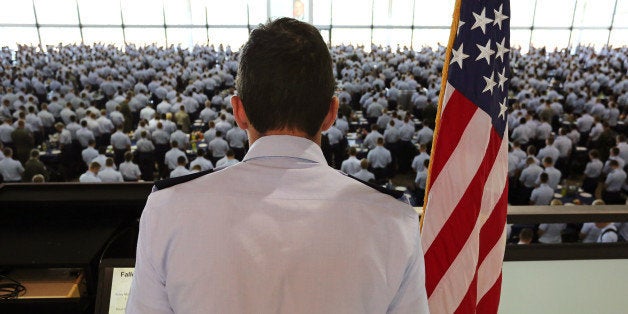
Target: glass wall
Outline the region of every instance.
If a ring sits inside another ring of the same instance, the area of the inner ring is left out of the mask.
[[[326,41],[333,45],[340,44],[373,45],[407,46],[415,49],[447,43],[455,0],[428,1],[424,0],[181,0],[0,0],[0,6],[11,10],[0,10],[0,45],[15,48],[17,43],[38,46],[78,43],[92,44],[99,43],[121,46],[125,44],[146,45],[150,44],[192,46],[199,44],[229,44],[235,50],[245,41],[249,32],[269,19],[288,16],[297,18],[317,25]],[[619,46],[628,44],[628,0],[511,0],[511,45],[527,50],[529,46],[553,48],[573,47],[578,44],[593,45],[598,49],[607,44]]]

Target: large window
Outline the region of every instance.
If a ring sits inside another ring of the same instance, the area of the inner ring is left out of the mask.
[[[57,0],[53,1],[47,0],[35,0],[34,4],[38,22],[41,24],[69,24],[78,25],[77,5],[75,0]],[[19,1],[28,3],[30,1]],[[11,9],[6,11],[12,11]]]
[[[85,25],[121,25],[121,13],[119,3],[118,1],[87,0],[79,0],[78,3],[79,12],[80,12],[81,23]]]
[[[197,44],[229,44],[234,50],[245,42],[250,31],[267,20],[286,16],[295,17],[313,24],[320,29],[324,39],[331,44],[349,43],[363,45],[369,49],[370,45],[410,46],[415,49],[447,43],[455,0],[228,0],[25,0],[0,0],[0,29],[0,45],[15,48],[16,43],[47,45],[78,43],[92,44],[98,42],[121,46],[132,43],[138,45],[153,44],[172,44],[191,47]],[[511,0],[511,46],[521,46],[524,51],[530,46],[553,48],[574,47],[579,44],[592,45],[599,49],[608,43],[617,46],[626,45],[628,41],[628,0]]]

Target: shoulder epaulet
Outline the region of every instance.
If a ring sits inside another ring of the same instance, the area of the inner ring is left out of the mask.
[[[165,179],[154,182],[154,186],[153,187],[152,192],[165,189],[176,185],[190,181],[205,175],[214,172],[211,168],[210,170],[202,171],[183,176],[172,178]]]
[[[403,198],[405,192],[396,190],[389,189],[373,183],[364,181],[349,174],[344,174],[347,176],[353,179],[374,189],[380,192],[391,196],[398,200]]]

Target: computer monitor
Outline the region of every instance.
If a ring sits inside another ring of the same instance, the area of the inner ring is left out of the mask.
[[[104,314],[125,313],[127,299],[133,277],[135,263],[135,259],[104,259],[100,262],[95,313],[98,314]]]

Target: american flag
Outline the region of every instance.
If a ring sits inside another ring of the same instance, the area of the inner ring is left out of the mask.
[[[501,272],[506,239],[505,227],[507,202],[507,139],[506,116],[509,73],[509,21],[510,9],[508,0],[456,0],[452,33],[448,47],[441,95],[425,202],[426,206],[422,224],[422,239],[426,269],[426,287],[431,313],[497,313],[501,287]]]

